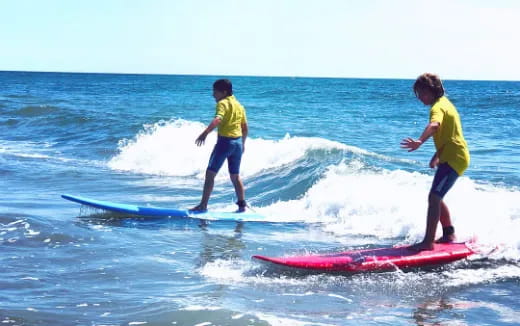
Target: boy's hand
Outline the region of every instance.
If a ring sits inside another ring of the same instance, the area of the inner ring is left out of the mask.
[[[408,149],[408,153],[417,149],[422,145],[422,141],[418,140],[415,140],[409,137],[404,139],[403,139],[400,144],[402,149]]]
[[[430,168],[436,168],[439,164],[439,157],[436,155],[434,155],[430,161],[430,165],[429,163]]]
[[[204,144],[205,142],[206,136],[207,138],[207,134],[208,133],[205,132],[201,133],[198,137],[195,142],[197,146],[200,146]]]
[[[215,117],[205,130],[199,135],[195,142],[198,145],[196,146],[200,146],[204,144],[206,138],[211,131],[221,123],[221,118],[217,116],[218,117]]]

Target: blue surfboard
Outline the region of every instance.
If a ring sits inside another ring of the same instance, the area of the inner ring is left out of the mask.
[[[116,203],[107,201],[91,199],[84,197],[63,194],[61,198],[74,202],[91,207],[117,213],[130,214],[136,216],[161,217],[184,217],[208,220],[246,221],[265,221],[265,217],[257,213],[247,211],[242,213],[234,212],[206,211],[208,212],[193,212],[183,209],[169,208],[165,208],[149,206],[139,206],[130,204]]]

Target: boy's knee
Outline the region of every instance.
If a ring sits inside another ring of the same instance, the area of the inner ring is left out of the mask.
[[[441,200],[442,202],[442,197],[438,194],[434,192],[430,192],[428,196],[428,200],[429,204],[440,204]]]
[[[217,174],[218,173],[210,169],[207,169],[206,172],[206,176],[207,180],[209,178],[214,179]]]

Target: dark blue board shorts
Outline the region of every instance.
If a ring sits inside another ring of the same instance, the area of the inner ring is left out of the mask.
[[[430,193],[434,193],[443,198],[446,194],[451,188],[453,186],[459,175],[448,163],[443,163],[438,166],[431,188]]]
[[[208,170],[218,173],[224,162],[227,158],[228,164],[228,169],[230,174],[239,174],[240,167],[243,148],[242,141],[242,137],[232,138],[221,136],[219,135],[215,146],[210,157],[208,166]]]

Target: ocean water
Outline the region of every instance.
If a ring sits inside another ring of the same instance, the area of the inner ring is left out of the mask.
[[[306,274],[277,270],[250,259],[253,254],[280,256],[412,243],[421,240],[425,228],[426,200],[434,172],[427,166],[433,151],[432,141],[411,154],[398,147],[404,137],[418,137],[428,121],[428,109],[413,96],[411,80],[231,77],[237,97],[247,109],[250,130],[241,170],[251,208],[265,215],[266,222],[233,223],[216,221],[208,223],[187,219],[152,219],[124,218],[84,208],[59,196],[66,193],[119,202],[168,207],[192,207],[200,198],[205,168],[216,137],[210,134],[205,146],[197,147],[193,142],[213,116],[215,103],[211,95],[212,82],[221,76],[128,75],[0,72],[0,322],[4,325],[520,325],[520,82],[470,81],[445,81],[446,91],[460,113],[473,162],[446,197],[460,241],[475,238],[483,251],[467,260],[433,269],[352,275]],[[235,196],[225,167],[218,175],[209,209],[234,210]]]

